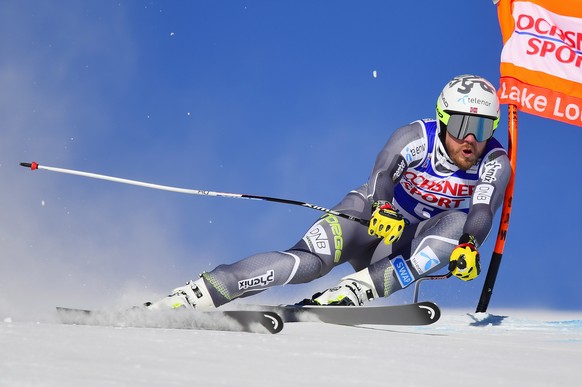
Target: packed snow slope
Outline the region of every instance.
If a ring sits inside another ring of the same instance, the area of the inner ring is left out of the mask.
[[[6,316],[0,324],[0,386],[207,386],[211,385],[298,386],[477,386],[580,386],[579,368],[582,351],[582,312],[569,312],[509,310],[504,313],[470,315],[458,310],[444,310],[441,319],[435,324],[424,327],[367,326],[363,327],[347,327],[314,322],[288,323],[278,335],[224,331],[75,325],[60,324],[55,316],[54,321],[14,321]]]

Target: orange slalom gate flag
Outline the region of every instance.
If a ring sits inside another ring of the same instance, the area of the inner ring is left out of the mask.
[[[504,45],[501,56],[499,96],[501,103],[514,104],[521,110],[525,112],[575,125],[582,126],[582,0],[498,0],[498,14]]]

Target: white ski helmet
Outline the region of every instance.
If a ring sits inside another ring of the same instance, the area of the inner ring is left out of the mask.
[[[444,142],[445,130],[454,137],[463,140],[468,134],[473,134],[478,141],[485,141],[492,137],[494,132],[498,125],[500,115],[499,102],[495,88],[489,81],[479,76],[466,74],[457,76],[447,83],[437,100],[436,110],[440,139]]]

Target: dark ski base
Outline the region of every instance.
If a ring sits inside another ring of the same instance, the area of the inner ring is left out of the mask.
[[[274,311],[241,310],[229,311],[183,311],[179,310],[163,312],[151,311],[141,308],[117,311],[95,311],[61,307],[57,307],[57,312],[60,319],[64,324],[138,327],[184,329],[215,330],[224,331],[240,331],[258,333],[278,333],[284,328],[284,323],[281,317]]]
[[[271,307],[265,306],[260,307],[275,312],[281,316],[285,322],[318,321],[334,324],[343,325],[403,325],[414,326],[429,325],[434,323],[439,320],[441,313],[439,307],[435,304],[431,302],[417,302],[419,303],[401,305],[385,306],[307,306],[284,305]]]

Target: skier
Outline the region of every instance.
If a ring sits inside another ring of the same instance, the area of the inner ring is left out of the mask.
[[[343,278],[337,286],[316,294],[303,302],[318,305],[361,305],[375,298],[388,296],[423,277],[447,267],[454,276],[466,281],[476,278],[480,272],[479,247],[489,234],[495,212],[501,205],[511,169],[506,152],[497,140],[492,137],[499,121],[499,103],[494,86],[484,78],[473,75],[459,75],[448,82],[437,99],[435,119],[418,120],[396,130],[378,155],[368,181],[360,187],[348,193],[332,210],[371,220],[368,226],[326,213],[310,227],[301,239],[289,250],[256,254],[229,265],[221,265],[176,289],[168,296],[156,302],[145,304],[148,309],[191,308],[206,310],[220,306],[237,298],[252,295],[277,285],[306,283],[327,274],[334,266],[349,262],[356,272]]]

